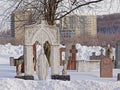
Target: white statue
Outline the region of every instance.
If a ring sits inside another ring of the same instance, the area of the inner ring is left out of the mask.
[[[112,61],[113,59],[113,50],[110,44],[109,43],[106,49],[106,56],[109,57]]]
[[[18,60],[17,65],[17,72],[16,70],[17,76],[22,76],[22,70],[21,72],[22,68],[22,63],[23,61],[22,60]]]
[[[45,54],[44,53],[44,49],[42,48],[40,53],[38,57],[38,63],[37,61],[38,65],[38,74],[37,72],[39,80],[45,80],[46,79],[48,70],[49,64]]]
[[[67,64],[68,60],[64,60],[63,62],[63,66],[62,75],[67,75]]]

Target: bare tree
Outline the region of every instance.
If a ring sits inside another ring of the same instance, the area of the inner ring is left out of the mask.
[[[4,11],[2,15],[6,16],[6,14],[8,18],[9,14],[10,12],[11,14],[11,12],[19,9],[28,10],[32,10],[34,12],[35,18],[33,18],[37,20],[39,19],[39,15],[41,15],[41,13],[46,21],[47,19],[47,21],[49,25],[53,25],[55,24],[55,20],[59,20],[69,14],[73,12],[79,8],[85,6],[89,7],[90,8],[91,8],[96,5],[94,4],[102,1],[105,1],[103,0],[9,0],[5,3],[9,2],[11,4],[9,8]]]
[[[6,20],[10,21],[9,18],[9,17],[13,11],[14,13],[17,10],[27,11],[31,11],[32,13],[32,19],[33,23],[37,23],[35,22],[40,21],[41,17],[40,18],[41,14],[43,16],[46,21],[47,19],[48,24],[50,25],[54,25],[56,20],[60,20],[61,19],[67,15],[72,13],[77,14],[85,12],[87,13],[91,13],[95,12],[97,14],[103,12],[107,12],[111,13],[111,9],[112,10],[119,12],[119,7],[115,6],[114,8],[114,4],[117,5],[114,3],[120,3],[120,1],[118,0],[1,0],[0,3],[2,9],[0,11],[0,29],[4,29],[1,27],[6,27],[5,24]],[[99,8],[103,8],[106,7],[106,9],[99,10],[101,9]],[[68,41],[71,39],[69,38],[65,39]],[[9,30],[6,28],[5,28],[5,29]]]
[[[0,25],[4,25],[2,26],[0,26],[0,28],[4,27],[5,25],[6,20],[10,20],[8,18],[12,12],[13,12],[19,9],[26,11],[27,10],[31,10],[33,13],[33,21],[36,22],[39,20],[40,20],[40,15],[43,15],[44,19],[47,20],[48,24],[53,25],[54,25],[56,20],[59,20],[67,15],[71,13],[75,13],[78,14],[82,12],[82,13],[84,12],[89,13],[93,13],[93,12],[97,14],[101,12],[112,12],[109,10],[113,10],[114,8],[114,12],[119,12],[120,9],[118,4],[118,8],[116,4],[120,2],[119,0],[1,0],[0,2],[2,10],[1,8],[0,13]],[[100,8],[103,8],[101,11]]]
[[[19,9],[26,10],[32,10],[33,12],[33,18],[35,22],[40,19],[40,17],[41,13],[50,25],[54,25],[55,24],[55,20],[60,20],[60,19],[68,14],[73,13],[73,12],[78,14],[79,13],[83,12],[90,13],[94,13],[98,14],[102,12],[104,13],[106,12],[111,13],[112,11],[117,12],[119,12],[120,10],[119,4],[117,3],[120,3],[120,1],[118,0],[0,0],[0,4],[2,9],[0,11],[0,29],[5,26],[5,23],[7,19],[9,22],[9,19],[8,19],[11,13],[12,12],[13,12]]]

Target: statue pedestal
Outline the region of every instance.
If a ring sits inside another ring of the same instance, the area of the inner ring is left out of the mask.
[[[34,76],[23,76],[23,79],[28,80],[34,80]]]
[[[51,79],[57,80],[70,81],[70,75],[53,75],[52,74]]]
[[[15,78],[27,80],[34,80],[34,76],[15,76]]]
[[[23,76],[15,76],[15,78],[22,79],[23,79]]]

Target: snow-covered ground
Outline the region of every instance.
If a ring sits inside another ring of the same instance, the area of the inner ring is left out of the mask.
[[[14,46],[10,44],[5,44],[7,45],[0,45],[0,90],[120,90],[120,81],[117,81],[117,75],[120,71],[119,69],[114,69],[113,72],[113,78],[100,78],[99,74],[99,70],[97,70],[89,72],[78,72],[75,70],[68,70],[68,74],[70,75],[71,79],[71,81],[67,81],[53,80],[50,79],[50,67],[49,69],[49,73],[47,77],[47,80],[43,81],[39,81],[37,77],[36,73],[34,73],[35,80],[27,80],[17,79],[13,77],[16,75],[15,67],[13,66],[9,66],[9,57],[12,56],[16,57],[16,58],[22,55],[23,50],[23,46],[19,45],[20,46]],[[86,58],[89,56],[86,56],[91,54],[90,52],[95,51],[99,54],[99,49],[101,49],[101,47],[97,47],[93,46],[94,47],[89,47],[78,45],[76,45],[78,50],[84,57],[82,58]],[[82,53],[86,53],[87,49],[88,51],[89,49],[89,53],[85,55]],[[79,52],[78,55],[80,57],[81,57],[80,54]],[[61,75],[61,71],[60,69],[60,73]]]

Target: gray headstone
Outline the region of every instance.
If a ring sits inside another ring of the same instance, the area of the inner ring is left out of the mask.
[[[115,68],[120,68],[120,42],[119,40],[116,44],[116,48],[115,51],[116,49],[115,54],[116,58],[115,63]]]
[[[15,62],[14,57],[10,57],[10,66],[15,66]]]

